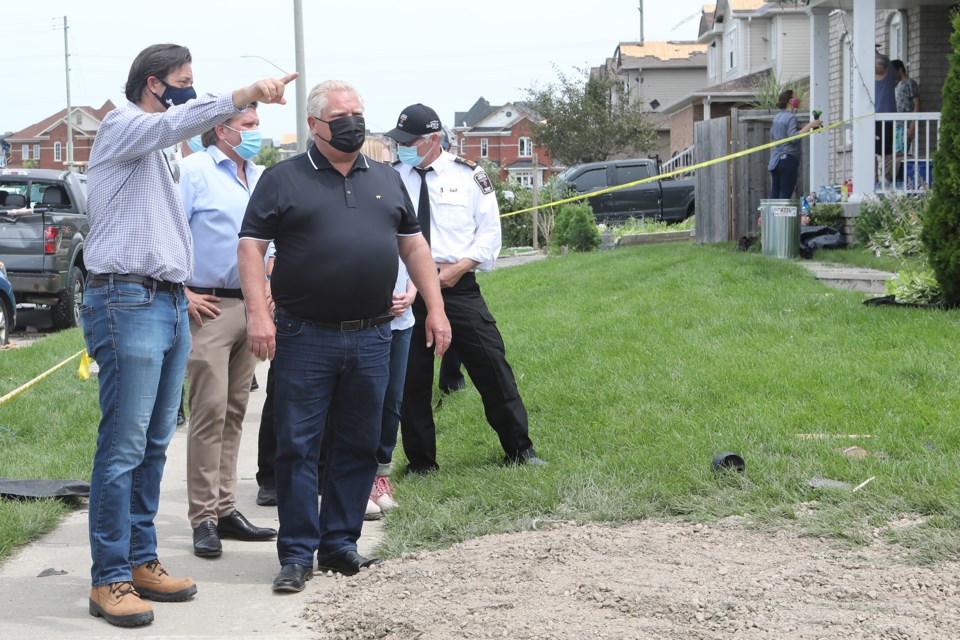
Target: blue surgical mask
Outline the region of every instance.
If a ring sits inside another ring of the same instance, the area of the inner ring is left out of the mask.
[[[262,133],[258,130],[238,130],[224,124],[223,126],[233,131],[240,133],[241,137],[240,145],[234,146],[227,142],[240,157],[246,160],[254,158],[260,151],[262,144]]]
[[[201,152],[204,148],[201,138],[201,135],[196,135],[187,141],[189,149],[193,152]]]
[[[158,96],[154,94],[161,103],[167,108],[184,104],[188,101],[197,97],[197,94],[193,86],[184,88],[171,86],[161,80],[164,85],[165,89],[162,95]]]
[[[419,167],[425,158],[425,156],[418,155],[417,146],[406,146],[398,145],[397,150],[399,160],[403,163],[413,167]]]

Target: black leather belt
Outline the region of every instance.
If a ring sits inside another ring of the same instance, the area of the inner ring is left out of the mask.
[[[323,322],[304,319],[290,313],[278,306],[275,310],[277,314],[293,318],[311,326],[347,332],[359,331],[365,329],[382,325],[392,321],[394,317],[390,315],[367,319],[336,322]]]
[[[160,280],[145,276],[126,274],[104,274],[88,273],[87,285],[93,287],[102,286],[114,282],[134,283],[159,291],[168,291],[173,292],[181,290],[184,284]]]
[[[243,299],[243,294],[241,289],[215,288],[191,287],[190,285],[189,290],[195,293],[205,295],[212,295],[223,298],[230,298]]]

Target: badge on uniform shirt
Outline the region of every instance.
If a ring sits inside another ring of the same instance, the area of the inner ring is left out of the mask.
[[[490,180],[486,173],[484,171],[480,171],[474,174],[474,178],[476,182],[481,189],[484,194],[492,193],[494,189]]]

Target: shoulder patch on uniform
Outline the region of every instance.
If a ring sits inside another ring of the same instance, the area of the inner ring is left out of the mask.
[[[468,159],[462,158],[458,156],[454,156],[454,162],[465,165],[470,168],[474,169],[478,166],[477,163]]]
[[[485,195],[493,192],[494,188],[489,178],[485,172],[481,170],[474,174],[474,179]]]

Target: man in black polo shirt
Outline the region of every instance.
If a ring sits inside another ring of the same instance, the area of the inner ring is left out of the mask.
[[[258,359],[275,358],[275,420],[278,445],[275,468],[280,531],[277,542],[281,571],[273,583],[274,591],[301,591],[312,574],[314,552],[320,569],[351,575],[374,562],[356,553],[366,504],[376,471],[382,407],[389,371],[391,304],[399,253],[427,306],[426,342],[442,354],[449,344],[451,335],[430,250],[421,234],[415,211],[397,172],[358,153],[365,135],[362,101],[351,84],[329,80],[313,88],[308,100],[308,124],[315,144],[307,152],[265,170],[252,196],[242,225],[238,252],[242,288],[247,302],[248,346]],[[265,294],[263,257],[269,241],[275,241],[276,256],[271,283],[277,318],[271,318]],[[329,456],[323,479],[324,493],[318,513],[316,496],[318,455],[327,421]]]

